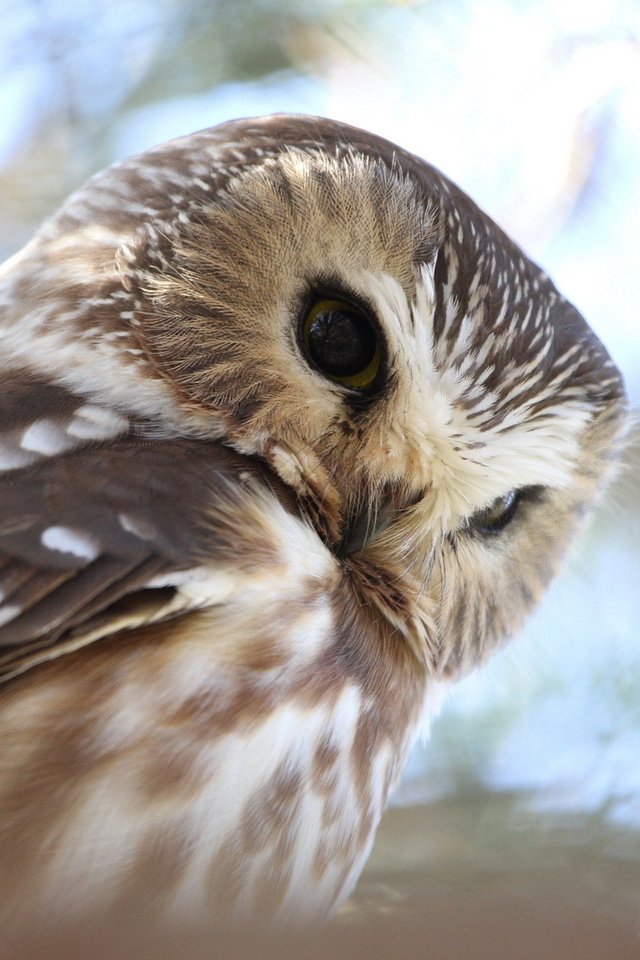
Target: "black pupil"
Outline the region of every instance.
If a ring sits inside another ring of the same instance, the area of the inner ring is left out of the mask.
[[[376,337],[371,325],[367,318],[354,310],[343,308],[330,308],[317,314],[311,322],[309,330],[309,351],[312,359],[321,370],[329,375],[339,377],[349,377],[362,372],[372,361],[376,352]]]

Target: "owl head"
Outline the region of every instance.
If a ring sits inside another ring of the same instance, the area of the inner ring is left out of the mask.
[[[336,122],[309,117],[276,116],[233,122],[171,142],[109,169],[68,201],[20,257],[31,278],[28,291],[20,290],[20,270],[13,294],[33,307],[21,327],[38,327],[37,365],[62,383],[127,417],[146,435],[212,438],[266,464],[369,607],[438,675],[451,675],[474,665],[516,628],[546,585],[615,458],[625,406],[622,379],[599,340],[546,276],[463,192],[429,164],[374,135]],[[20,354],[19,332],[9,328],[15,357]]]

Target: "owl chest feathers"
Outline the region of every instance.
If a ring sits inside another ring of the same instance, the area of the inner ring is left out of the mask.
[[[118,912],[127,903],[149,903],[170,922],[323,916],[352,888],[368,853],[391,786],[398,778],[425,711],[436,708],[442,693],[436,684],[425,701],[424,675],[409,665],[387,632],[371,632],[371,623],[358,624],[357,608],[348,600],[317,594],[296,597],[296,578],[291,570],[287,581],[264,583],[278,617],[256,590],[242,589],[209,611],[192,615],[191,624],[177,631],[168,622],[147,638],[143,630],[129,642],[121,638],[99,645],[88,662],[80,651],[40,668],[40,682],[17,678],[6,690],[1,715],[4,743],[0,796],[2,901],[16,922],[24,902],[33,918],[51,911],[72,918],[79,903],[82,913]],[[282,617],[282,597],[289,596],[293,611]]]

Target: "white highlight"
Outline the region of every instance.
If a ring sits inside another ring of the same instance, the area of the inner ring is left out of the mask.
[[[48,548],[64,553],[68,553],[85,560],[92,561],[99,555],[99,548],[94,539],[86,533],[62,526],[53,526],[48,528],[42,533],[41,540],[42,544]]]

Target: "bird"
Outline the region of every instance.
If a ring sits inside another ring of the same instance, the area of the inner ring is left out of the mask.
[[[306,922],[324,919],[350,894],[367,859],[385,803],[419,734],[427,730],[452,685],[506,643],[538,601],[616,467],[624,431],[626,404],[623,378],[602,343],[543,271],[462,190],[431,164],[377,135],[325,117],[283,114],[235,120],[162,144],[105,169],[72,196],[0,270],[0,920],[7,927],[83,922],[121,910],[156,923]]]

